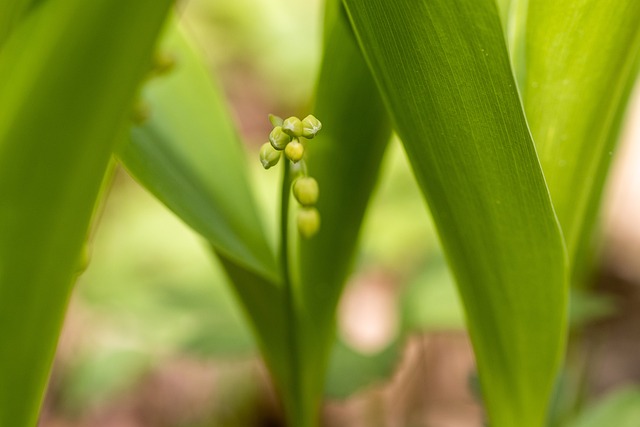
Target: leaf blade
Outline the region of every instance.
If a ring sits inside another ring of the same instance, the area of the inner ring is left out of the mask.
[[[168,52],[178,56],[175,70],[168,75],[159,77],[146,85],[143,94],[150,107],[150,117],[146,122],[132,129],[131,139],[119,152],[120,158],[132,175],[189,225],[203,236],[220,252],[237,264],[253,270],[273,282],[279,277],[273,252],[267,241],[260,217],[249,186],[242,148],[219,91],[212,82],[197,54],[177,25],[172,25],[163,45]]]
[[[532,427],[542,425],[564,342],[566,323],[566,279],[564,247],[544,180],[517,93],[495,4],[489,1],[466,2],[434,1],[417,5],[409,1],[390,3],[381,1],[345,0],[354,27],[406,150],[419,183],[428,202],[450,265],[456,277],[467,315],[467,323],[477,357],[487,411],[494,426],[526,425]]]
[[[147,0],[125,7],[124,2],[111,1],[51,0],[29,15],[16,29],[0,50],[0,97],[3,107],[0,125],[0,298],[0,425],[25,426],[35,425],[73,280],[81,263],[81,253],[96,198],[116,139],[122,136],[128,122],[128,114],[135,90],[148,65],[151,50],[170,4],[168,0],[159,2]],[[103,30],[117,25],[119,32],[114,35]]]
[[[613,7],[609,2],[594,0],[582,0],[570,2],[556,2],[544,0],[530,0],[527,27],[525,54],[528,72],[522,89],[525,108],[559,220],[563,230],[574,275],[580,275],[589,252],[603,188],[625,109],[640,66],[640,3],[633,1],[621,1]]]
[[[321,216],[321,231],[311,239],[301,239],[299,246],[299,293],[301,302],[299,334],[302,346],[305,399],[310,413],[316,413],[323,394],[330,353],[333,347],[336,307],[352,264],[363,217],[378,176],[381,161],[391,133],[389,120],[370,73],[356,43],[344,10],[339,1],[329,1],[326,5],[324,58],[316,92],[317,96],[314,113],[323,122],[323,129],[308,145],[308,174],[317,179],[321,191],[317,206]]]

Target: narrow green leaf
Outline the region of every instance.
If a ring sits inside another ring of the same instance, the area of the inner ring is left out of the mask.
[[[579,270],[589,249],[604,183],[617,139],[621,121],[633,85],[637,77],[640,64],[640,3],[636,0],[624,0],[613,3],[606,0],[578,0],[567,2],[551,0],[530,0],[527,27],[526,57],[527,67],[526,82],[522,89],[526,112],[558,217],[563,230],[574,273]]]
[[[325,53],[316,93],[317,98],[314,114],[323,122],[323,129],[308,145],[308,173],[319,182],[320,196],[317,206],[321,216],[321,231],[311,239],[300,239],[300,290],[301,300],[299,333],[302,347],[304,384],[302,389],[308,412],[316,415],[322,396],[329,355],[334,341],[334,319],[336,306],[350,268],[363,215],[378,175],[381,159],[390,135],[390,124],[371,75],[359,50],[343,9],[338,1],[327,2],[327,16],[325,24]]]
[[[418,3],[408,0],[389,2],[378,0],[345,0],[356,32],[404,145],[419,183],[430,206],[438,232],[461,294],[474,347],[487,411],[492,427],[540,427],[544,421],[548,402],[563,347],[566,325],[566,278],[564,249],[557,223],[519,99],[511,69],[497,8],[492,0],[460,1],[440,0]]]
[[[73,280],[81,264],[81,251],[94,205],[115,141],[124,135],[135,90],[150,61],[150,52],[170,4],[169,0],[146,0],[135,2],[107,0],[50,0],[29,15],[11,35],[0,51],[0,101],[3,110],[0,118],[0,303],[0,426],[34,427]]]
[[[176,57],[175,70],[164,76],[157,77],[146,85],[142,97],[149,106],[150,118],[141,125],[132,129],[130,141],[119,151],[120,157],[133,176],[188,225],[206,239],[221,262],[253,328],[259,346],[285,402],[293,402],[298,399],[292,377],[291,350],[286,339],[285,303],[283,290],[273,251],[267,241],[258,209],[251,194],[243,150],[219,89],[213,83],[199,55],[190,44],[186,36],[174,21],[161,45],[162,51]]]
[[[3,0],[0,4],[0,50],[4,42],[9,36],[12,31],[19,23],[21,18],[33,0]]]
[[[120,156],[128,170],[139,181],[190,226],[208,240],[216,250],[235,263],[260,274],[271,281],[277,281],[278,276],[273,251],[267,242],[259,213],[249,187],[243,150],[219,90],[213,83],[199,57],[176,25],[172,25],[162,45],[162,50],[176,57],[175,69],[167,75],[154,78],[144,88],[143,99],[149,106],[149,119],[141,125],[132,129],[131,140],[120,151]]]
[[[572,422],[569,423],[567,427],[607,427],[611,426],[622,427],[636,427],[640,419],[640,391],[637,387],[615,391],[603,399],[587,409]]]

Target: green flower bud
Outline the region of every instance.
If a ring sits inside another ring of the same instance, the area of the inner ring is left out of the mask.
[[[268,118],[273,127],[282,126],[283,122],[283,120],[281,117],[271,114],[269,114]]]
[[[150,108],[148,104],[144,100],[140,98],[136,102],[131,113],[131,118],[134,124],[138,126],[142,125],[149,119],[150,115]]]
[[[294,137],[298,137],[302,136],[303,128],[302,122],[296,117],[290,117],[283,121],[282,128],[288,135]]]
[[[260,150],[260,160],[262,165],[264,169],[268,169],[274,166],[278,163],[281,156],[281,153],[273,148],[269,142],[263,144]]]
[[[312,139],[322,128],[322,124],[314,115],[309,115],[303,119],[302,122],[303,127],[302,136],[308,139]]]
[[[297,223],[298,229],[301,235],[305,238],[309,238],[316,234],[320,227],[320,215],[317,209],[313,208],[303,208],[298,211],[297,217]]]
[[[287,158],[289,158],[292,162],[296,163],[300,161],[303,157],[304,153],[304,148],[302,144],[296,139],[294,139],[286,146],[284,151]]]
[[[284,132],[282,127],[276,126],[271,132],[269,136],[269,140],[274,149],[279,150],[284,150],[287,145],[291,140],[290,136]]]
[[[168,73],[174,69],[176,62],[174,56],[166,52],[162,51],[159,51],[155,53],[153,60],[153,73],[157,75],[163,75]]]
[[[297,201],[302,205],[308,207],[315,205],[318,199],[319,193],[319,189],[317,181],[311,177],[301,177],[296,180],[293,185],[293,193]]]

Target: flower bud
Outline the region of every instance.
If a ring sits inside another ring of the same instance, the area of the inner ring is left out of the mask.
[[[303,127],[302,136],[308,139],[312,139],[322,128],[322,124],[314,115],[309,115],[303,119],[302,122]]]
[[[265,170],[276,165],[281,157],[281,153],[273,148],[269,142],[263,144],[260,150],[260,161]]]
[[[319,193],[319,189],[317,181],[311,177],[301,177],[296,180],[293,185],[293,192],[294,196],[299,203],[305,207],[309,207],[315,205],[318,199]]]
[[[168,73],[173,70],[176,64],[176,61],[174,56],[164,51],[157,51],[154,56],[153,61],[153,73],[157,75],[163,75]]]
[[[296,117],[289,117],[282,123],[282,128],[286,133],[292,137],[298,137],[302,136],[303,128],[302,122]]]
[[[134,105],[131,114],[131,118],[134,124],[135,125],[140,126],[144,124],[148,120],[150,116],[150,109],[149,105],[143,99],[139,98]]]
[[[283,122],[283,120],[281,117],[271,114],[269,114],[268,118],[273,127],[282,126]]]
[[[286,134],[281,126],[276,126],[271,132],[269,136],[269,140],[273,148],[277,150],[284,150],[287,145],[291,140],[290,136]]]
[[[291,161],[295,163],[299,162],[302,158],[304,154],[304,147],[297,139],[293,139],[285,148],[285,153],[286,157],[290,159]]]
[[[313,208],[303,208],[298,211],[297,217],[297,223],[298,229],[301,235],[305,238],[309,238],[316,234],[320,227],[320,215],[317,209]]]

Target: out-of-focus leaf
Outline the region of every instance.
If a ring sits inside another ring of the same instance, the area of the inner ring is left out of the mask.
[[[338,1],[329,1],[327,5],[325,24],[325,45],[324,58],[316,94],[317,98],[313,114],[323,122],[323,129],[308,145],[308,173],[319,182],[320,196],[317,206],[321,216],[321,231],[311,239],[301,239],[299,255],[300,265],[298,289],[301,303],[298,332],[301,348],[302,373],[300,395],[305,401],[305,414],[316,418],[322,396],[329,356],[334,340],[334,319],[336,306],[350,268],[362,218],[377,177],[382,156],[390,135],[389,121],[371,75],[358,48],[341,5]]]
[[[250,269],[271,281],[277,281],[278,275],[273,252],[266,239],[260,216],[249,187],[243,150],[221,95],[212,81],[200,59],[176,25],[172,25],[160,48],[176,58],[175,70],[164,76],[157,77],[146,84],[141,97],[149,106],[150,118],[141,125],[132,129],[131,140],[120,151],[120,156],[128,170],[148,189],[190,226],[208,240],[216,251],[240,266]]]
[[[572,289],[570,293],[569,316],[569,323],[572,328],[585,326],[587,323],[595,321],[614,314],[616,310],[615,300],[609,295],[601,295],[586,290],[578,289]]]
[[[124,135],[135,90],[149,64],[153,45],[171,2],[167,0],[145,0],[132,3],[112,0],[49,0],[27,17],[13,32],[0,51],[0,195],[0,383],[0,425],[22,427],[35,425],[74,275],[79,268],[82,248],[95,202],[115,141]]]
[[[590,407],[573,421],[568,423],[567,427],[607,427],[611,426],[622,427],[637,427],[640,420],[640,389],[635,388],[621,390],[615,391]]]
[[[640,3],[636,0],[623,0],[613,3],[606,0],[580,0],[567,2],[551,0],[530,0],[527,23],[526,54],[527,73],[525,83],[521,89],[527,116],[558,217],[566,240],[569,257],[574,273],[580,274],[589,251],[602,190],[631,89],[637,77],[640,64]]]
[[[4,42],[9,36],[11,32],[19,23],[21,17],[28,8],[30,4],[33,0],[3,0],[0,4],[0,50]]]
[[[429,262],[422,273],[415,279],[408,283],[408,287],[404,292],[402,298],[402,310],[404,327],[410,330],[426,331],[448,329],[464,329],[464,313],[452,278],[444,259],[437,257]]]
[[[128,350],[118,350],[107,352],[101,352],[95,355],[86,354],[73,361],[73,366],[65,378],[62,395],[63,404],[68,411],[80,411],[94,404],[104,402],[130,388],[135,384],[150,367],[148,354]]]
[[[337,340],[332,352],[325,388],[327,396],[334,399],[345,399],[357,392],[378,382],[386,380],[390,376],[397,364],[404,340],[399,336],[394,341],[380,351],[374,354],[362,354],[341,340]]]
[[[567,305],[565,254],[557,222],[518,96],[496,5],[490,0],[462,1],[440,0],[418,3],[411,1],[345,0],[354,27],[429,205],[446,254],[459,287],[477,360],[485,404],[491,424],[496,427],[512,426],[539,427],[543,422],[564,343]]]
[[[130,142],[121,149],[120,155],[127,168],[140,182],[190,226],[208,240],[213,250],[217,254],[252,325],[264,357],[286,402],[298,400],[291,360],[292,352],[287,341],[284,294],[272,249],[268,243],[249,184],[243,151],[218,88],[213,84],[199,56],[175,24],[170,29],[161,48],[176,57],[176,68],[169,74],[150,81],[143,90],[143,99],[150,105],[150,118],[132,131]]]

